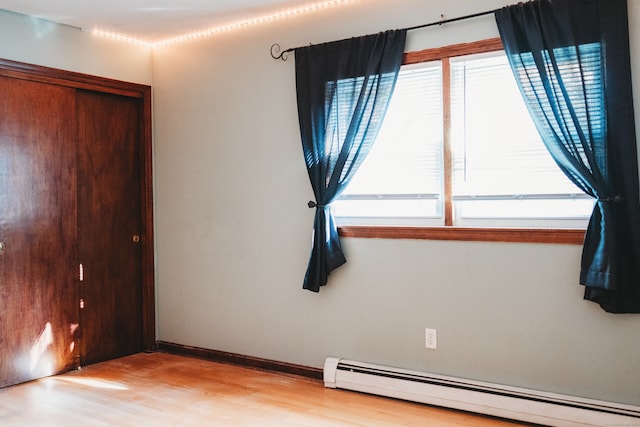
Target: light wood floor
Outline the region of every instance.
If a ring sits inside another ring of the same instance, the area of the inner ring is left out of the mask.
[[[314,426],[443,426],[447,427],[468,426],[478,427],[523,426],[520,424],[412,403],[347,391],[324,388],[321,382],[302,378],[161,353],[143,353],[90,366],[81,370],[0,390],[0,425],[4,427],[107,426]]]

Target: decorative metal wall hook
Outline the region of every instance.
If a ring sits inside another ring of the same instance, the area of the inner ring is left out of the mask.
[[[295,50],[292,48],[284,50],[281,51],[281,47],[279,44],[275,43],[271,46],[270,53],[273,59],[280,59],[284,61],[286,61],[288,56],[286,55],[289,53]]]

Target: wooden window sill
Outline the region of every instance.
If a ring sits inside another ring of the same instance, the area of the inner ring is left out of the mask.
[[[583,245],[585,230],[575,229],[536,229],[514,228],[473,228],[449,226],[445,227],[415,227],[393,226],[340,226],[339,231],[340,237],[355,238],[409,239],[428,240],[480,241],[496,242],[537,243]]]

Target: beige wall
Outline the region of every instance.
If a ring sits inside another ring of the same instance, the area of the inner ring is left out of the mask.
[[[313,211],[305,207],[312,194],[302,159],[295,102],[294,57],[285,62],[271,60],[268,47],[276,42],[287,48],[436,21],[442,12],[449,18],[508,4],[513,1],[411,0],[369,0],[314,15],[259,26],[201,41],[154,49],[154,80],[155,84],[158,336],[161,340],[318,367],[330,355],[406,368],[640,405],[640,338],[640,316],[608,315],[593,303],[582,301],[583,288],[577,284],[581,247],[566,245],[481,243],[398,240],[343,239],[349,263],[331,276],[329,285],[316,294],[300,289],[309,253]],[[487,17],[409,33],[408,49],[437,46],[498,36],[493,17]],[[634,74],[640,88],[640,7],[631,1]],[[435,351],[424,349],[424,327],[438,328],[439,349]]]
[[[305,207],[312,194],[302,159],[295,102],[294,57],[285,62],[271,60],[268,51],[274,41],[288,48],[436,21],[442,13],[454,17],[514,2],[507,0],[358,0],[345,7],[250,28],[184,44],[148,49],[96,38],[89,34],[64,26],[43,26],[19,15],[0,13],[0,57],[18,60],[141,83],[153,82],[154,90],[158,339],[167,341],[319,367],[327,356],[337,356],[411,369],[640,405],[640,315],[609,315],[592,303],[582,301],[582,289],[577,283],[580,255],[579,246],[361,239],[342,240],[349,262],[331,276],[330,284],[317,295],[300,289],[309,254],[313,211]],[[409,33],[408,49],[443,45],[497,36],[492,17],[487,17]],[[630,0],[632,53],[636,106],[640,102],[640,2]],[[438,328],[438,350],[424,350],[424,327]]]
[[[90,33],[74,27],[60,25],[39,19],[0,10],[0,58],[29,63],[137,83],[151,85],[152,81],[151,56],[151,48],[129,44],[98,37]]]

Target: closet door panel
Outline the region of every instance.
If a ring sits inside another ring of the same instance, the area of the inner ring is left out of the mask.
[[[141,279],[141,241],[140,134],[139,100],[123,96],[87,91],[77,91],[78,134],[78,235],[79,259],[83,266],[84,276],[80,286],[80,292],[83,305],[80,315],[82,340],[81,349],[81,364],[88,364],[123,356],[142,350]]]
[[[75,365],[78,351],[76,333],[79,321],[79,309],[77,289],[76,239],[75,120],[75,91],[69,88],[0,76],[0,243],[0,359],[0,387],[22,382],[68,370]]]

